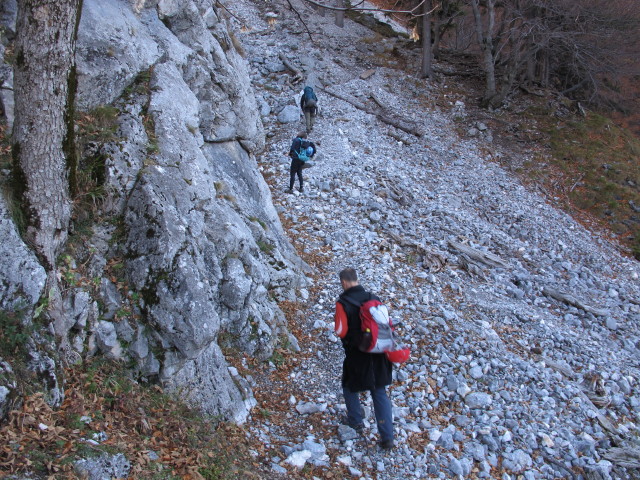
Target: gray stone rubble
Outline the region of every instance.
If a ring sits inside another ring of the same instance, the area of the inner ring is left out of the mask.
[[[614,246],[553,207],[553,202],[529,191],[492,159],[514,155],[491,144],[496,132],[471,118],[463,130],[453,121],[466,118],[465,101],[451,97],[448,108],[427,108],[429,97],[446,94],[447,86],[425,82],[400,69],[396,38],[384,38],[347,19],[343,30],[299,0],[290,1],[312,21],[313,44],[286,2],[226,1],[238,38],[228,29],[221,8],[206,0],[143,2],[85,0],[78,40],[79,107],[89,109],[113,101],[119,110],[117,140],[95,148],[105,157],[107,197],[102,209],[116,220],[93,225],[87,276],[100,279],[97,299],[78,286],[65,290],[70,350],[66,361],[97,355],[131,359],[138,375],[163,382],[209,413],[247,423],[250,434],[265,447],[275,477],[292,478],[307,465],[320,472],[338,467],[353,478],[386,480],[402,478],[601,479],[634,478],[638,471],[618,465],[612,448],[638,445],[640,321],[638,262],[620,255]],[[339,423],[344,411],[339,384],[342,349],[332,330],[333,303],[340,290],[335,274],[347,265],[357,268],[364,286],[378,293],[390,307],[397,329],[412,351],[411,360],[397,369],[391,390],[398,447],[385,454],[376,447],[376,426],[368,403],[363,434]],[[250,412],[257,403],[252,391],[271,388],[227,365],[222,346],[267,360],[283,336],[300,355],[284,389],[288,425],[279,425]],[[17,235],[4,200],[0,198],[0,225],[6,253],[0,255],[0,307],[34,309],[43,296],[45,273]],[[320,147],[316,167],[305,171],[306,191],[287,195],[290,141],[303,126],[296,99],[304,84],[295,84],[280,55],[299,68],[318,92],[321,110],[311,137]],[[327,92],[367,104],[371,92],[392,113],[424,133],[419,139],[392,127]],[[30,358],[30,366],[48,386],[51,405],[64,399],[54,360],[43,352]],[[296,339],[288,331],[276,301],[299,301],[309,314],[304,320],[309,336]],[[127,476],[128,460],[114,455],[75,465],[81,474]],[[6,359],[0,359],[0,415],[5,414],[17,395],[15,374]],[[0,71],[1,98],[8,123],[12,123],[11,72]],[[312,273],[317,285],[310,285],[309,271],[291,246],[327,261]],[[115,259],[135,294],[120,291],[106,270]],[[285,236],[278,214],[291,225]],[[125,306],[131,318],[119,318]]]
[[[601,478],[637,478],[607,459],[608,449],[618,441],[630,447],[637,444],[640,401],[638,358],[640,353],[638,262],[621,256],[607,240],[589,232],[544,198],[530,192],[482,151],[491,150],[493,156],[509,154],[491,146],[492,134],[484,123],[469,124],[469,137],[460,139],[452,117],[464,114],[464,101],[452,101],[449,109],[423,109],[416,99],[437,94],[438,86],[417,80],[408,73],[379,66],[366,82],[360,79],[374,54],[392,50],[394,39],[367,43],[375,34],[351,22],[342,30],[333,25],[333,15],[322,17],[300,2],[292,2],[309,20],[315,42],[311,42],[283,2],[268,6],[278,25],[270,27],[259,2],[234,2],[234,15],[254,29],[242,35],[268,138],[268,151],[258,160],[264,175],[275,178],[273,198],[282,215],[293,223],[287,234],[300,249],[325,255],[329,264],[317,270],[320,292],[307,307],[312,314],[305,321],[314,338],[300,347],[312,354],[292,372],[292,386],[303,393],[286,417],[300,425],[297,436],[285,436],[280,426],[254,418],[249,428],[272,449],[274,473],[293,472],[307,462],[318,465],[305,442],[323,444],[332,464],[345,466],[353,478],[499,478],[506,479]],[[344,412],[339,385],[342,351],[332,331],[333,303],[339,291],[336,273],[348,265],[360,271],[362,284],[383,296],[413,353],[410,361],[395,370],[396,381],[391,390],[398,446],[389,454],[375,448],[376,427],[369,405],[364,437],[338,422]],[[310,139],[318,143],[321,157],[314,168],[305,170],[305,193],[288,195],[288,147],[304,121],[291,122],[291,113],[303,84],[290,84],[294,74],[284,69],[278,57],[283,54],[317,88],[321,111]],[[420,139],[396,131],[360,110],[325,93],[323,88],[366,103],[369,91],[383,99],[388,109],[414,121],[426,134]],[[332,434],[320,439],[309,423],[315,415]],[[489,260],[474,262],[453,245],[459,245]],[[578,301],[561,301],[547,293],[552,289]],[[594,377],[607,401],[597,405]]]

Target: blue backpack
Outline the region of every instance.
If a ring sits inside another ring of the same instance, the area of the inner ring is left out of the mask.
[[[302,162],[306,162],[310,160],[313,155],[313,148],[308,140],[301,139],[300,146],[299,150],[296,152],[298,159],[302,161]]]
[[[308,86],[304,87],[304,91],[303,95],[305,107],[309,108],[316,107],[317,103],[317,98],[314,92],[312,87]]]

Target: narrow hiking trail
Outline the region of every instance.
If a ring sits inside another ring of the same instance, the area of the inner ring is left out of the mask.
[[[242,1],[233,4],[234,21],[245,24],[241,34],[267,133],[267,149],[257,160],[289,238],[312,269],[298,302],[281,304],[299,344],[278,349],[266,368],[237,362],[243,374],[251,376],[258,404],[248,427],[255,445],[255,459],[271,467],[274,478],[568,478],[595,472],[603,478],[632,478],[602,458],[611,444],[612,433],[597,419],[600,414],[615,424],[616,435],[636,439],[640,403],[638,350],[640,310],[637,262],[621,257],[610,243],[590,233],[543,198],[528,191],[492,160],[507,153],[492,145],[490,131],[477,138],[462,138],[455,120],[465,116],[465,103],[452,96],[449,110],[432,108],[430,98],[447,95],[447,85],[428,85],[400,66],[417,64],[417,57],[400,57],[397,40],[384,38],[349,20],[344,30],[334,26],[332,15],[312,17],[313,44],[285,4]],[[412,359],[395,370],[395,381],[391,389],[397,444],[392,452],[379,451],[374,417],[368,408],[367,427],[362,437],[339,425],[344,408],[339,386],[343,351],[332,330],[334,302],[340,291],[337,273],[349,265],[358,271],[362,284],[387,302],[401,337],[411,345]],[[320,151],[315,167],[305,170],[305,192],[288,194],[290,142],[305,125],[301,117],[288,124],[277,121],[285,106],[297,107],[297,98],[305,83],[316,86],[321,110],[310,138]],[[391,115],[424,132],[420,138],[395,129],[339,97],[371,105],[371,92]],[[600,377],[610,403],[600,411],[584,394],[593,375]],[[280,54],[303,71],[307,82],[291,84],[292,74],[282,65]],[[577,301],[572,304],[552,295],[548,291],[570,292]],[[300,2],[292,2],[300,12],[314,13]],[[269,25],[267,12],[276,13],[277,23]]]

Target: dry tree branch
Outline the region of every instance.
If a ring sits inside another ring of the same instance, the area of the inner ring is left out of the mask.
[[[296,14],[303,25],[311,41],[315,43],[313,39],[312,35],[307,25],[298,11],[292,4],[290,0],[286,0],[289,6]]]
[[[340,7],[328,6],[314,0],[303,0],[303,1],[328,10],[339,11],[375,11],[384,13],[401,14],[408,14],[414,17],[421,17],[428,13],[433,13],[437,8],[437,7],[426,13],[413,13],[417,10],[419,10],[426,0],[421,0],[419,4],[410,10],[400,10],[376,8],[351,6],[352,7]]]
[[[216,5],[222,8],[234,18],[239,21],[244,28],[248,28],[247,24],[243,21],[226,7],[221,1],[217,0]]]

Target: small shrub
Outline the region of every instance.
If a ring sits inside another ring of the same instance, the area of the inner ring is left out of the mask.
[[[265,231],[267,228],[267,226],[265,222],[258,218],[254,216],[249,217],[250,222],[254,222],[258,223]]]
[[[120,111],[115,107],[111,105],[101,105],[86,113],[79,113],[76,119],[76,124],[79,129],[78,136],[78,140],[85,143],[90,142],[94,142],[105,143],[116,139],[116,133],[118,126],[118,118]]]
[[[275,246],[271,244],[261,240],[258,240],[257,243],[258,246],[262,252],[270,255],[273,251],[275,248]]]
[[[32,333],[33,327],[24,325],[24,312],[9,312],[0,310],[0,358],[12,358],[24,355],[24,349]]]
[[[152,69],[140,72],[129,86],[125,88],[123,96],[126,98],[135,94],[142,95],[148,95],[150,92],[150,78],[151,80]]]

